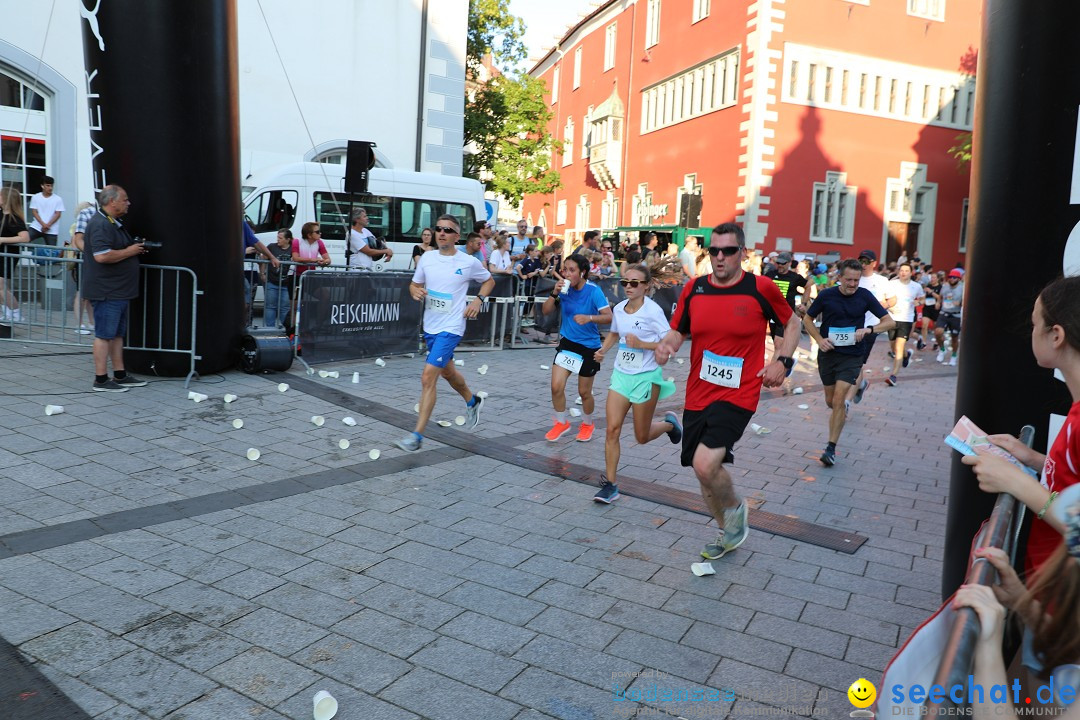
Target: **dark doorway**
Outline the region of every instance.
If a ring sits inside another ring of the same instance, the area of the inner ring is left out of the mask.
[[[909,259],[918,255],[919,223],[888,222],[888,240],[886,252],[885,263],[894,262],[902,255],[906,255]]]

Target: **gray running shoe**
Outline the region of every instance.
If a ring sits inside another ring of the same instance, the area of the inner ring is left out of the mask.
[[[467,406],[466,426],[471,429],[476,428],[479,422],[481,409],[484,402],[484,398],[474,395],[476,401],[473,406]]]
[[[146,386],[148,382],[127,373],[124,378],[116,378],[114,375],[114,382],[124,387],[141,387]]]
[[[861,402],[864,394],[869,385],[869,381],[864,379],[859,383],[858,387],[854,396],[854,402],[857,404]]]
[[[744,500],[733,510],[725,510],[724,546],[726,551],[730,552],[740,546],[747,539],[749,528],[747,518],[747,507]]]
[[[725,545],[725,532],[722,528],[718,533],[715,541],[711,544],[707,544],[701,552],[701,556],[707,560],[714,560],[722,558],[728,551]]]
[[[94,382],[92,388],[94,392],[113,392],[111,393],[127,392],[129,388],[119,384],[114,379],[109,379],[104,382]]]
[[[423,441],[413,433],[410,433],[395,443],[396,446],[401,449],[408,452],[414,452],[420,450]]]

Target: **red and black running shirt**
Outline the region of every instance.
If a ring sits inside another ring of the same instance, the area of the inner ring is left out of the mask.
[[[786,325],[792,314],[792,310],[776,285],[771,279],[743,272],[742,277],[731,286],[722,288],[715,285],[711,274],[702,276],[685,285],[671,320],[671,328],[691,337],[691,370],[687,385],[685,407],[689,410],[702,410],[715,401],[726,401],[753,412],[757,409],[762,381],[757,375],[764,367],[764,337],[768,321]],[[705,349],[718,355],[743,358],[742,376],[739,388],[722,387],[700,379],[702,354]]]

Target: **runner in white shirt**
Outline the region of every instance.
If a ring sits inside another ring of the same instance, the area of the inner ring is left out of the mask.
[[[603,345],[593,356],[600,362],[607,351],[619,344],[606,405],[605,473],[601,478],[601,488],[594,497],[595,501],[609,504],[619,497],[616,481],[616,472],[621,452],[620,437],[625,418],[632,406],[635,438],[639,444],[645,444],[666,433],[673,444],[682,441],[682,426],[674,412],[666,413],[662,422],[653,422],[653,412],[658,401],[675,393],[675,384],[664,378],[654,356],[654,349],[671,327],[661,307],[646,296],[651,282],[651,273],[643,263],[625,269],[620,282],[628,299],[615,306],[611,327]]]
[[[890,309],[890,314],[896,323],[896,327],[888,332],[894,355],[893,369],[886,381],[889,386],[896,386],[901,367],[907,368],[913,351],[906,348],[906,343],[911,333],[914,323],[916,307],[923,304],[926,292],[919,283],[912,280],[912,268],[910,263],[905,262],[898,266],[898,276],[889,283],[887,293],[895,298],[895,303]]]
[[[887,311],[896,303],[896,299],[889,288],[889,280],[877,272],[879,263],[875,252],[868,249],[860,252],[858,259],[863,268],[863,275],[859,281],[859,287],[867,288]],[[847,407],[852,401],[857,404],[861,402],[863,394],[870,384],[869,378],[870,372],[866,365],[877,337],[877,333],[871,333],[863,340],[864,350],[863,368],[860,373],[857,383],[849,389],[845,403]],[[876,325],[880,320],[869,311],[864,318],[864,328]]]
[[[473,257],[458,250],[455,244],[460,233],[458,220],[452,214],[438,217],[435,229],[437,252],[428,252],[420,257],[410,287],[410,294],[414,300],[424,302],[423,331],[428,353],[422,376],[422,390],[417,423],[414,431],[396,443],[399,448],[409,452],[420,450],[423,440],[423,433],[436,402],[438,377],[442,376],[467,403],[467,427],[476,428],[484,399],[474,395],[452,362],[454,350],[465,332],[466,319],[476,318],[495,285],[494,277]],[[466,305],[467,290],[471,281],[483,283],[475,299]]]
[[[390,248],[380,249],[375,248],[376,236],[367,229],[369,222],[367,211],[363,207],[353,211],[352,220],[352,226],[349,233],[348,244],[349,253],[347,264],[351,267],[357,267],[364,270],[371,270],[375,260],[391,260],[393,252]]]

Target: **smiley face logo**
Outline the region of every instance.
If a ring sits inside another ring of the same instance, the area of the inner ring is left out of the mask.
[[[847,693],[849,700],[853,706],[860,709],[864,709],[873,704],[876,698],[876,689],[874,685],[864,678],[860,678],[850,686]]]

